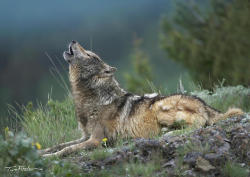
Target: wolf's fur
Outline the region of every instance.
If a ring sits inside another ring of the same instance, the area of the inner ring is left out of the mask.
[[[68,143],[64,143],[55,147],[40,151],[44,156],[59,155],[63,155],[74,151],[80,149],[95,147],[99,145],[103,138],[108,138],[108,140],[115,140],[119,137],[145,137],[145,138],[159,134],[162,126],[170,126],[177,121],[183,120],[189,125],[203,126],[206,124],[210,125],[221,119],[224,119],[230,116],[244,113],[239,109],[230,109],[224,114],[210,107],[203,101],[197,97],[179,94],[168,96],[161,96],[157,94],[147,94],[143,96],[134,95],[123,90],[115,79],[113,75],[116,69],[106,64],[95,54],[82,48],[78,43],[73,41],[69,47],[69,51],[64,52],[64,58],[69,64],[69,76],[75,103],[77,116],[79,124],[83,132],[83,136],[80,140],[76,140]],[[59,150],[55,152],[52,151]]]

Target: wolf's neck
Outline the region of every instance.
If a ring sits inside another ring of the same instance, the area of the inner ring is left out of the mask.
[[[86,87],[86,84],[82,83],[72,83],[72,89],[75,102],[78,106],[82,106],[81,107],[85,105],[88,106],[98,106],[111,104],[114,100],[126,94],[126,91],[119,87],[119,85],[115,79],[114,81],[115,84],[114,84],[97,88],[90,88]]]
[[[121,88],[120,88],[118,84],[116,85],[115,85],[99,88],[95,90],[97,94],[98,101],[100,105],[107,105],[112,103],[115,99],[119,98],[127,93]]]

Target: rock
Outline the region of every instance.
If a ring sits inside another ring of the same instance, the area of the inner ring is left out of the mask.
[[[111,155],[105,159],[97,161],[91,161],[87,158],[86,160],[86,155],[78,160],[84,171],[99,170],[103,168],[106,170],[116,165],[118,165],[137,162],[145,164],[149,162],[153,162],[159,160],[161,168],[155,172],[154,176],[187,176],[191,177],[200,176],[223,176],[222,170],[227,162],[238,164],[240,166],[249,170],[250,160],[250,115],[245,115],[243,116],[229,118],[214,125],[192,131],[188,134],[179,135],[175,135],[172,133],[168,133],[157,139],[146,139],[142,138],[134,140],[134,145],[128,143],[124,146],[119,148],[115,148],[113,152],[110,151]]]
[[[183,162],[188,164],[192,167],[195,167],[198,157],[200,157],[202,154],[199,152],[189,152],[191,153],[187,153],[184,157],[184,158]]]
[[[192,170],[187,170],[183,172],[183,176],[188,177],[197,177],[197,176],[193,170],[191,169]]]
[[[112,165],[121,161],[122,160],[122,156],[120,155],[115,156],[109,157],[102,162],[106,165]]]
[[[164,133],[168,132],[169,129],[167,127],[163,127],[161,130],[162,133]]]
[[[162,165],[162,168],[167,168],[165,167],[171,168],[175,168],[176,167],[175,160],[173,159],[171,160],[166,163]]]
[[[244,162],[250,163],[250,124],[248,124],[244,126],[237,126],[236,128],[232,129],[231,134],[231,145],[234,152],[238,158],[242,161],[246,161]]]
[[[206,155],[205,153],[204,158],[209,161],[215,166],[221,166],[225,164],[228,159],[228,158],[225,154],[217,153],[209,153],[207,154]]]
[[[196,168],[201,170],[205,172],[207,172],[213,169],[215,169],[215,167],[210,164],[209,161],[208,161],[203,158],[199,156],[196,161]]]

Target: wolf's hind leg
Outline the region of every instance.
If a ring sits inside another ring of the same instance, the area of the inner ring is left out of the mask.
[[[181,95],[175,95],[167,97],[166,98],[156,102],[153,107],[156,113],[157,120],[160,125],[169,126],[173,125],[173,123],[181,121],[185,121],[185,122],[188,126],[192,126],[199,127],[204,126],[207,122],[209,118],[208,112],[207,109],[208,106],[200,100],[195,97],[191,96]]]
[[[171,113],[165,113],[158,114],[157,119],[158,119],[158,123],[163,126],[171,126],[175,123],[177,123],[183,121],[183,122],[186,126],[193,127],[197,127],[195,128],[201,127],[205,125],[207,121],[206,115],[201,114],[197,113],[191,113],[188,111],[178,111],[171,114]]]
[[[59,144],[49,148],[44,149],[39,151],[39,154],[42,155],[47,153],[51,153],[57,151],[58,151],[68,146],[69,146],[80,143],[86,140],[87,139],[84,135],[82,138],[68,142]]]

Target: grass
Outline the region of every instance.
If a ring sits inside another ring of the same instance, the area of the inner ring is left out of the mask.
[[[21,122],[23,129],[28,135],[41,144],[43,148],[49,147],[53,145],[79,138],[81,134],[77,127],[78,127],[75,114],[75,111],[72,98],[68,97],[62,102],[60,102],[49,99],[48,103],[44,106],[40,104],[37,109],[34,110],[31,102],[26,106],[22,108],[24,114],[20,115],[17,115]]]
[[[210,152],[210,145],[207,143],[204,144],[198,143],[191,142],[193,141],[191,139],[190,141],[186,143],[182,148],[181,146],[178,150],[177,148],[177,154],[180,154],[178,155],[183,156],[190,152],[200,152],[201,154],[205,154]]]
[[[96,149],[92,150],[94,151],[87,153],[90,155],[88,155],[91,160],[101,160],[105,159],[111,155],[112,154],[112,150],[104,148],[98,148]]]
[[[208,143],[203,144],[197,143],[192,142],[192,140],[189,140],[184,146],[178,147],[176,152],[177,154],[177,166],[174,170],[175,175],[178,176],[183,176],[183,172],[188,169],[188,168],[187,164],[184,163],[184,159],[185,155],[186,155],[191,152],[200,152],[202,154],[208,153],[210,151],[210,147]]]
[[[223,176],[230,177],[248,177],[249,173],[249,170],[245,168],[240,166],[239,164],[231,162],[227,162],[222,170],[222,172]]]
[[[100,170],[96,170],[86,174],[86,176],[93,177],[97,176],[102,177],[124,176],[133,177],[140,177],[138,176],[145,177],[149,177],[154,176],[155,173],[160,170],[161,166],[159,160],[153,160],[147,163],[138,162],[134,162],[122,164],[118,164],[113,166],[108,169]]]
[[[157,164],[157,161],[152,161],[150,162],[145,164],[141,163],[133,163],[125,164],[124,166],[125,174],[127,174],[129,176],[142,176],[149,177],[154,176],[154,173],[161,168],[161,166],[159,162]]]
[[[191,92],[191,95],[194,95],[199,97],[204,100],[207,104],[215,108],[224,112],[230,107],[235,107],[240,108],[246,112],[250,112],[250,88],[246,88],[240,85],[239,86],[235,86],[221,87],[216,86],[213,91],[203,90],[199,90]]]

